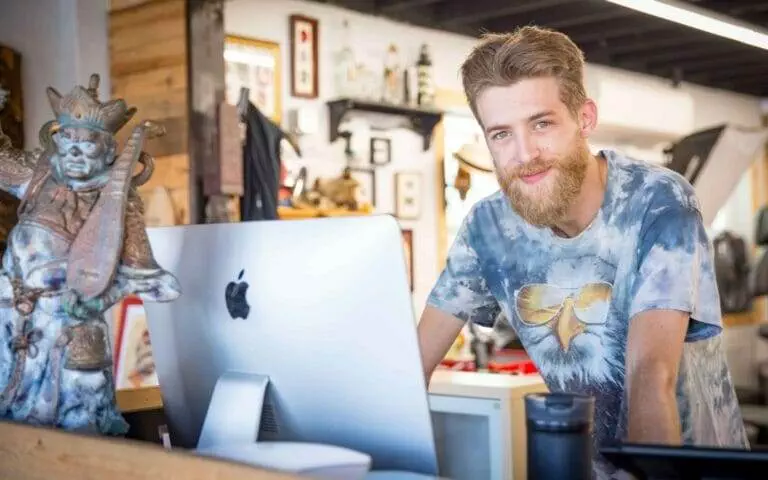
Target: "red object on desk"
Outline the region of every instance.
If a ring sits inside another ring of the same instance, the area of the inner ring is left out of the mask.
[[[513,375],[528,375],[537,374],[538,370],[533,362],[524,352],[510,351],[501,351],[496,354],[493,360],[489,362],[488,372],[495,373]],[[472,372],[477,371],[473,360],[456,360],[444,359],[440,364],[440,368],[458,371],[463,371]]]

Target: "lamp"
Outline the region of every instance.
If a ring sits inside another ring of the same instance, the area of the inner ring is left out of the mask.
[[[719,36],[762,49],[768,50],[768,33],[757,27],[728,18],[709,11],[676,1],[664,0],[606,0],[606,1],[650,15]]]

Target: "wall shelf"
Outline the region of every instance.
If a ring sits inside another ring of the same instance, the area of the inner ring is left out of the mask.
[[[423,137],[423,147],[425,151],[429,149],[434,128],[442,120],[443,112],[433,109],[390,104],[349,98],[341,98],[327,102],[329,112],[330,142],[335,141],[339,136],[339,127],[345,115],[350,111],[355,111],[376,113],[401,116],[408,119],[410,128]]]

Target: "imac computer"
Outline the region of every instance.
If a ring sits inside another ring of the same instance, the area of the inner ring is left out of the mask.
[[[394,217],[380,216],[230,223],[148,228],[148,234],[156,261],[180,280],[182,296],[171,303],[145,303],[156,368],[172,445],[245,461],[252,450],[251,443],[267,443],[277,457],[276,444],[316,444],[345,448],[369,456],[371,471],[402,471],[437,477],[437,456],[408,280],[401,230]]]
[[[727,479],[732,480],[747,479],[762,480],[768,477],[768,451],[707,447],[647,445],[626,443],[602,447],[599,452],[614,465],[633,474],[639,479],[654,478],[677,479]]]

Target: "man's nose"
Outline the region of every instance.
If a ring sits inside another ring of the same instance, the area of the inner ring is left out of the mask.
[[[78,156],[82,155],[82,150],[77,146],[71,146],[68,153],[73,156]]]
[[[525,133],[519,133],[517,136],[517,153],[518,161],[522,163],[527,163],[538,158],[540,152],[538,146],[533,139],[532,136]]]

